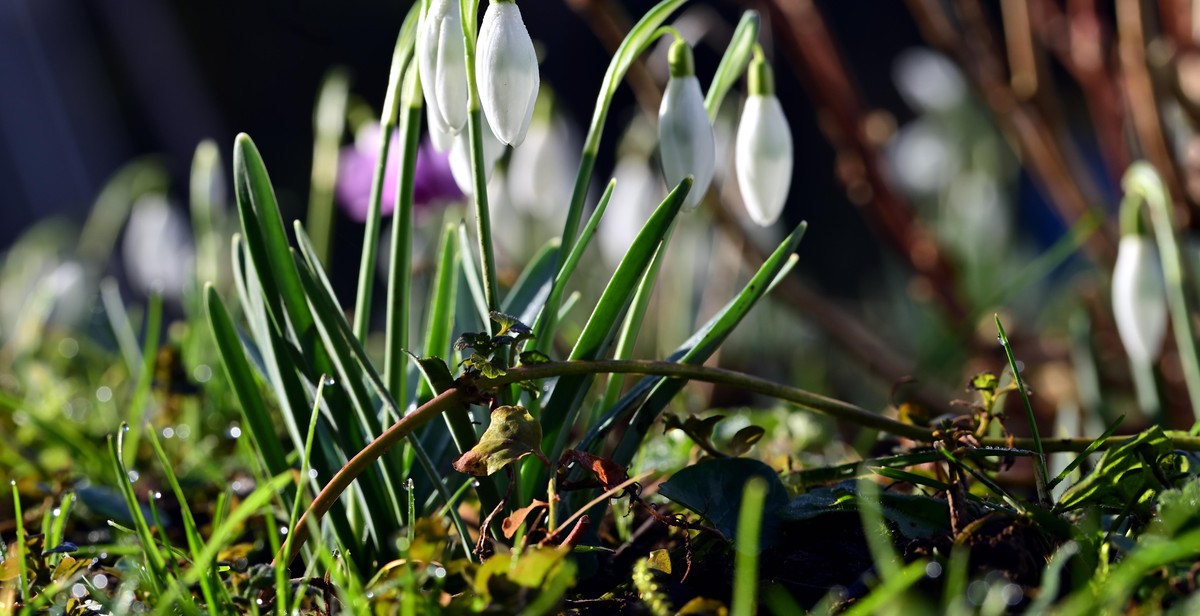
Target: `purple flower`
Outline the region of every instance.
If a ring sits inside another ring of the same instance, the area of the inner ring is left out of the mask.
[[[380,148],[381,128],[377,123],[359,129],[354,144],[344,147],[341,153],[335,190],[337,199],[347,216],[360,223],[365,221],[368,213],[371,187]],[[414,206],[418,208],[459,199],[463,196],[454,180],[447,154],[437,152],[427,137],[420,143],[415,167]],[[385,175],[381,207],[382,214],[387,217],[393,212],[396,200],[400,145],[398,132],[393,132]]]

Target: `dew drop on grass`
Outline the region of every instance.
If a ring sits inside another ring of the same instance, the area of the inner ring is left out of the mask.
[[[51,515],[56,518],[60,516],[61,516],[61,509],[57,507],[52,510]]]
[[[164,439],[171,439],[175,437],[175,432],[174,428],[168,426],[168,427],[163,428],[162,433],[161,433]]]
[[[933,579],[940,577],[942,573],[942,568],[941,564],[935,561],[930,561],[925,568],[926,577]]]
[[[281,535],[287,535],[288,533],[288,529],[286,526],[282,526],[278,528]]]
[[[112,400],[113,393],[110,387],[104,386],[100,386],[96,391],[96,397],[99,402],[106,403]]]
[[[135,470],[128,471],[128,476],[130,483],[136,483],[141,475]]]
[[[75,598],[82,598],[87,595],[87,590],[85,586],[81,583],[75,583],[71,588],[71,595]]]
[[[235,424],[230,426],[227,433],[230,439],[234,439],[235,440],[241,437],[242,433],[241,427]]]
[[[444,578],[446,575],[446,569],[440,566],[438,566],[433,569],[433,573],[434,577],[439,578]]]
[[[108,580],[107,575],[103,574],[97,574],[93,579],[93,585],[98,589],[105,589],[108,585]]]
[[[161,492],[157,491],[156,490],[153,494],[153,499],[156,500],[161,500],[163,496]]]
[[[130,428],[131,427],[127,424],[122,424],[121,428],[122,432],[127,433],[129,432]]]
[[[319,473],[318,473],[317,469],[313,468],[308,469],[308,474],[309,478],[314,480],[318,478]]]
[[[330,377],[326,377],[323,383],[325,387],[332,387],[336,385],[336,382],[334,378]]]

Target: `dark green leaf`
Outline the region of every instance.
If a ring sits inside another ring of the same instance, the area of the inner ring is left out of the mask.
[[[660,486],[659,494],[707,518],[729,541],[734,537],[745,484],[751,477],[760,477],[767,482],[768,490],[764,508],[763,531],[763,542],[768,545],[779,522],[777,512],[787,505],[787,492],[777,474],[772,468],[757,460],[742,458],[722,458],[706,460],[680,470]]]

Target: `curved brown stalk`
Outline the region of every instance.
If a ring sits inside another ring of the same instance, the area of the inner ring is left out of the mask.
[[[898,421],[845,402],[743,373],[721,369],[663,361],[629,360],[591,361],[555,362],[517,368],[498,378],[473,380],[460,377],[454,388],[447,390],[395,423],[351,459],[319,493],[292,530],[291,553],[280,552],[275,558],[289,564],[308,538],[310,525],[315,525],[354,480],[389,449],[427,421],[456,405],[483,399],[483,394],[520,381],[589,373],[622,373],[663,376],[727,385],[790,402],[799,407],[870,428],[928,443],[933,437],[930,429]],[[1044,451],[1082,451],[1092,443],[1092,438],[1043,439]],[[1174,448],[1200,452],[1200,438],[1174,432],[1168,433]],[[984,446],[1031,448],[1032,439],[1017,439],[1013,444],[1003,439],[980,439]],[[1111,437],[1100,449],[1116,446],[1131,437]]]
[[[310,525],[316,524],[354,480],[389,449],[429,420],[457,405],[482,399],[480,395],[519,381],[591,373],[623,373],[664,376],[728,385],[793,403],[797,406],[870,428],[918,440],[929,440],[930,430],[895,420],[851,404],[735,371],[663,361],[627,361],[607,360],[559,362],[516,368],[496,379],[459,380],[455,388],[448,389],[397,422],[365,447],[334,475],[309,506],[292,530],[291,553],[280,553],[276,558],[289,562],[295,557],[309,536]]]

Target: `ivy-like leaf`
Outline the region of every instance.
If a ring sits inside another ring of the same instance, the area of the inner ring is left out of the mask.
[[[548,466],[549,462],[540,451],[542,435],[541,424],[522,406],[501,406],[492,411],[490,424],[476,445],[453,462],[453,467],[460,472],[477,476],[491,475],[502,468],[528,455],[535,455]]]
[[[454,344],[454,348],[461,351],[467,348],[472,348],[485,353],[490,353],[491,337],[487,332],[473,332],[461,334]]]
[[[970,382],[969,387],[974,390],[983,392],[994,393],[999,386],[999,378],[995,373],[989,372],[983,372],[974,376]]]
[[[504,335],[510,332],[517,334],[532,334],[532,329],[520,321],[517,317],[493,310],[490,314],[491,319],[500,325],[500,330],[497,335]]]
[[[535,365],[547,363],[551,361],[548,355],[542,352],[535,350],[528,350],[520,353],[519,358],[520,365]]]
[[[505,373],[504,367],[495,365],[492,361],[477,352],[462,362],[467,369],[478,373],[486,378],[497,378]]]
[[[734,457],[739,456],[747,452],[765,435],[765,431],[762,427],[754,425],[749,425],[739,430],[731,439],[727,447],[729,454]]]

